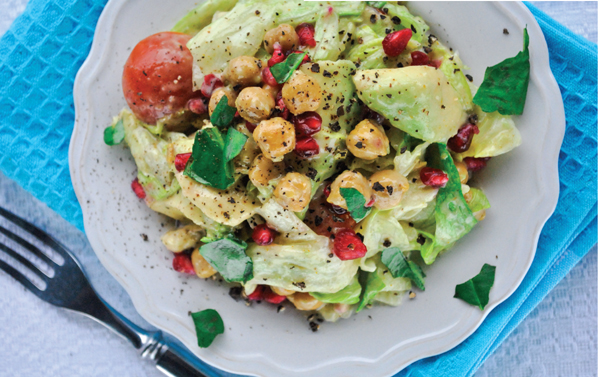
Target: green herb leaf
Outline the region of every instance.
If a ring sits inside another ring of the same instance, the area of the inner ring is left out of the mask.
[[[220,129],[224,128],[230,125],[234,118],[237,109],[228,105],[228,99],[226,95],[222,96],[210,117],[211,124],[216,127]]]
[[[472,305],[478,306],[482,311],[489,301],[489,293],[494,283],[495,277],[495,271],[496,267],[486,264],[485,263],[479,274],[466,282],[456,286],[454,298],[460,299]]]
[[[288,56],[285,61],[276,64],[271,67],[271,72],[277,83],[282,84],[288,81],[291,77],[293,73],[297,70],[307,53],[306,52],[302,53],[293,53]]]
[[[120,118],[117,123],[113,127],[112,125],[108,127],[104,130],[104,141],[106,145],[112,146],[120,144],[124,140],[125,136],[125,132],[122,118],[121,120]]]
[[[233,128],[229,128],[227,134],[225,153],[225,157],[226,161],[230,161],[234,159],[242,150],[248,138],[246,135],[240,132]]]
[[[402,277],[411,279],[420,290],[425,290],[424,279],[425,275],[419,265],[412,261],[408,260],[400,249],[396,247],[394,247],[383,250],[381,258],[382,263],[387,267],[394,278]]]
[[[351,188],[340,188],[340,192],[343,198],[345,199],[348,210],[355,221],[359,222],[367,216],[370,212],[372,208],[365,207],[366,202],[364,196],[357,189]]]
[[[207,309],[199,312],[191,313],[191,316],[194,322],[198,341],[198,346],[204,348],[210,346],[217,335],[224,333],[224,324],[222,319],[218,312],[212,309]]]
[[[214,268],[221,274],[226,281],[231,282],[246,282],[253,278],[253,263],[251,258],[246,255],[245,251],[247,247],[246,243],[231,236],[227,236],[226,238],[206,244],[200,247],[199,252],[209,263]]]
[[[522,115],[524,107],[529,81],[530,71],[529,52],[528,48],[529,44],[529,37],[526,27],[524,30],[524,50],[518,53],[515,57],[507,59],[494,66],[486,68],[484,80],[473,99],[473,103],[481,107],[483,111],[488,113],[496,111],[503,115]]]
[[[375,297],[381,291],[386,287],[385,283],[377,273],[377,271],[369,272],[364,271],[360,270],[359,280],[363,288],[362,296],[358,306],[356,310],[357,313],[361,311],[367,305],[372,302]]]

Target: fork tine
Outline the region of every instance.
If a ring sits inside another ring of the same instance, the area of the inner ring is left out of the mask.
[[[0,233],[4,234],[4,235],[17,243],[32,253],[42,260],[42,261],[51,266],[51,265],[56,264],[52,259],[36,247],[16,234],[1,226],[0,227]]]
[[[43,280],[46,281],[46,275],[36,266],[30,261],[25,258],[21,255],[5,245],[0,242],[0,250],[4,250],[3,251],[33,272]]]
[[[5,261],[0,260],[0,269],[8,274],[23,285],[33,293],[39,296],[42,291],[36,286],[25,276],[11,266],[4,262]]]

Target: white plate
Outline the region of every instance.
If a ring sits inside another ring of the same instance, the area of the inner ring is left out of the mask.
[[[531,264],[542,227],[556,205],[559,189],[557,165],[559,150],[564,132],[564,114],[560,92],[549,68],[547,47],[542,32],[530,12],[521,3],[427,2],[414,3],[410,7],[431,25],[433,33],[460,53],[476,82],[481,82],[485,68],[515,54],[522,49],[522,29],[527,24],[531,39],[531,79],[524,116],[514,118],[523,136],[523,145],[508,154],[491,160],[487,169],[478,174],[478,180],[488,196],[492,206],[486,219],[427,271],[427,290],[398,308],[377,307],[333,324],[324,324],[318,333],[311,332],[303,315],[290,309],[277,315],[274,306],[265,304],[248,307],[231,299],[226,288],[215,282],[183,276],[171,269],[171,256],[158,239],[170,225],[168,220],[150,210],[131,193],[130,185],[137,167],[124,147],[108,147],[103,142],[103,130],[125,104],[121,87],[121,71],[131,49],[143,37],[169,28],[194,5],[194,0],[165,2],[161,0],[112,0],[107,5],[98,23],[91,52],[78,74],[75,86],[76,125],[71,141],[69,158],[72,180],[83,211],[86,234],[99,259],[129,293],[137,310],[149,322],[177,337],[207,363],[231,372],[264,376],[306,376],[391,375],[414,361],[449,350],[473,333],[492,309],[507,298],[518,286]],[[484,312],[453,298],[454,287],[477,274],[484,262],[497,266],[496,281],[490,295],[490,302]],[[226,331],[207,350],[197,347],[193,324],[187,312],[216,308],[225,321]],[[146,243],[140,235],[149,235]],[[510,35],[502,34],[505,27]]]

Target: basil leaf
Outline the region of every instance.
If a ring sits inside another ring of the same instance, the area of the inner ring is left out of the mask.
[[[369,272],[364,271],[360,270],[359,280],[363,288],[362,296],[358,306],[356,310],[357,313],[361,311],[367,305],[372,302],[376,295],[386,287],[385,283],[377,273],[377,271]]]
[[[529,52],[528,48],[529,44],[529,37],[526,27],[524,30],[524,50],[518,53],[515,57],[507,59],[494,66],[486,68],[484,80],[473,99],[473,103],[481,107],[483,111],[488,113],[496,111],[503,115],[521,115],[523,112],[529,81],[530,71]]]
[[[191,313],[191,316],[194,322],[195,326],[198,343],[198,346],[204,348],[210,346],[217,335],[224,333],[224,324],[222,319],[218,312],[212,309],[207,309],[199,312]]]
[[[233,162],[227,160],[225,154],[226,142],[220,131],[215,126],[203,129],[197,133],[192,150],[192,156],[185,169],[184,174],[200,183],[219,189],[226,189],[235,182]]]
[[[216,127],[220,129],[227,127],[231,124],[237,111],[237,109],[228,105],[228,99],[226,95],[222,96],[210,117],[211,124]]]
[[[108,127],[104,130],[104,141],[106,145],[112,146],[120,144],[124,140],[125,136],[125,132],[122,118],[113,126],[112,125]]]
[[[365,207],[366,202],[364,197],[357,189],[351,188],[340,188],[340,192],[343,198],[345,199],[348,210],[355,221],[359,222],[367,216],[370,212],[372,208]]]
[[[460,299],[472,305],[478,306],[482,311],[489,301],[489,293],[494,283],[495,277],[495,271],[496,267],[486,264],[485,263],[479,274],[466,282],[456,286],[454,298]]]
[[[300,65],[307,53],[306,52],[302,53],[293,53],[288,56],[285,61],[276,64],[271,67],[271,72],[277,83],[282,84],[286,82],[290,79],[292,75]]]
[[[227,134],[226,139],[225,154],[225,158],[228,162],[234,159],[242,150],[248,138],[246,135],[240,132],[233,128],[229,128]]]
[[[253,278],[253,263],[250,257],[247,256],[245,252],[247,245],[244,241],[241,241],[231,236],[201,246],[199,250],[200,254],[206,259],[208,263],[220,273],[227,282],[246,282]]]
[[[425,275],[419,265],[412,261],[408,260],[400,249],[396,247],[394,247],[383,250],[381,258],[382,263],[387,267],[394,278],[408,278],[413,281],[418,288],[425,291],[424,280]]]

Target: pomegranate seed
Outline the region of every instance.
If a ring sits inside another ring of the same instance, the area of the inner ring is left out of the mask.
[[[314,47],[316,46],[316,42],[314,38],[315,30],[313,26],[307,23],[302,23],[296,27],[296,32],[299,38],[300,44],[304,46]]]
[[[259,245],[268,245],[272,243],[276,234],[275,230],[268,227],[267,224],[260,224],[254,228],[252,235],[252,239]]]
[[[420,177],[422,181],[425,185],[430,186],[436,188],[440,188],[445,186],[449,179],[446,173],[442,170],[428,167],[423,167],[420,172]]]
[[[279,85],[274,77],[271,72],[270,67],[265,67],[262,71],[262,78],[263,82],[271,86],[276,87]]]
[[[420,51],[414,51],[412,52],[411,53],[411,66],[417,66],[428,65],[430,62],[429,56],[425,53]]]
[[[191,274],[195,274],[195,272],[190,256],[184,253],[179,253],[174,256],[172,265],[174,270],[181,273]]]
[[[382,44],[385,54],[391,57],[395,57],[401,54],[405,49],[409,41],[412,36],[412,29],[403,29],[398,31],[393,32],[387,35],[382,42]]]
[[[329,182],[324,188],[323,192],[325,196],[325,198],[328,198],[331,193],[331,185]]]
[[[190,157],[191,157],[192,153],[182,153],[184,154],[180,154],[176,155],[175,160],[175,167],[178,172],[180,172],[184,170]]]
[[[262,285],[258,285],[254,291],[249,295],[246,297],[250,300],[255,301],[261,300],[263,299],[263,295],[265,288],[266,287]]]
[[[279,42],[275,42],[277,43],[274,43],[274,51],[272,56],[268,61],[268,66],[271,67],[276,64],[284,61],[286,57]]]
[[[317,141],[311,137],[307,137],[296,141],[295,152],[299,157],[304,158],[308,158],[318,154],[320,150]]]
[[[365,207],[369,208],[373,206],[375,202],[375,200],[376,199],[372,198],[365,204]]]
[[[204,102],[201,98],[193,98],[188,101],[186,105],[186,108],[192,112],[198,114],[202,114],[206,113],[207,109],[207,108]]]
[[[439,68],[441,65],[442,61],[441,59],[436,59],[438,60],[429,61],[431,62],[426,65],[436,68]]]
[[[342,207],[332,204],[331,207],[331,211],[336,214],[338,215],[342,215],[347,213],[347,210]]]
[[[479,158],[467,157],[463,159],[463,161],[466,165],[468,170],[473,172],[478,171],[486,167],[487,163],[487,162],[490,158],[489,157],[483,158]]]
[[[341,260],[350,260],[360,258],[366,255],[367,249],[364,244],[352,229],[341,229],[335,236],[333,251]]]
[[[285,119],[287,120],[289,117],[289,110],[288,110],[282,97],[282,93],[281,91],[277,94],[276,101],[276,106],[281,112],[280,116]]]
[[[249,122],[247,120],[245,124],[248,131],[252,132],[256,129],[257,125]]]
[[[297,116],[293,116],[291,120],[295,127],[296,137],[300,138],[313,135],[321,130],[322,122],[322,118],[318,113],[314,112],[306,112]]]
[[[141,199],[145,199],[146,195],[146,194],[142,186],[139,182],[138,178],[136,178],[132,181],[131,186],[131,187],[134,192],[137,196],[137,197]]]
[[[272,304],[280,304],[284,301],[285,301],[287,297],[285,296],[279,295],[273,292],[270,287],[267,286],[263,294],[264,300]]]
[[[201,87],[201,91],[202,95],[206,98],[210,98],[212,94],[213,91],[218,88],[223,86],[223,82],[217,77],[213,74],[212,73],[205,76],[204,77],[204,81]]]
[[[457,134],[449,139],[447,145],[449,149],[457,153],[461,153],[467,151],[470,147],[472,139],[475,134],[479,134],[479,130],[477,126],[470,123],[466,123],[458,130]]]

